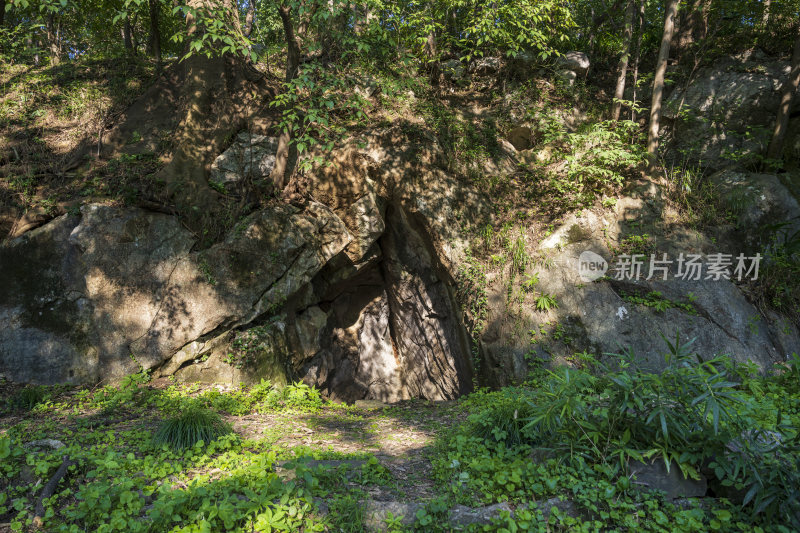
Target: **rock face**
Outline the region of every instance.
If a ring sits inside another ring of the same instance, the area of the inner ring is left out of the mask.
[[[452,399],[471,390],[475,376],[482,385],[504,385],[525,379],[531,357],[562,362],[585,350],[600,356],[630,347],[641,364],[656,370],[663,364],[664,338],[695,339],[692,349],[705,357],[724,352],[741,362],[752,358],[762,369],[800,349],[797,325],[760,313],[730,280],[580,279],[579,260],[586,250],[613,264],[612,247],[622,246],[626,220],[645,222],[661,216],[643,198],[621,198],[614,213],[600,209],[567,216],[548,238],[537,244],[520,235],[538,261],[522,274],[538,276],[534,294],[553,296],[558,306],[538,311],[530,295],[524,305],[509,306],[507,271],[485,281],[486,327],[472,340],[467,332],[460,291],[470,248],[461,231],[465,223],[482,228],[493,221],[492,202],[448,173],[435,140],[409,139],[400,128],[389,128],[341,150],[306,176],[307,198],[302,207],[280,203],[249,215],[221,242],[199,251],[194,237],[173,217],[132,208],[89,205],[77,216],[63,216],[0,247],[0,267],[7,277],[0,289],[0,373],[11,380],[41,383],[105,381],[144,369],[190,381],[253,383],[263,378],[279,383],[301,379],[339,400],[391,402],[407,398]],[[775,176],[727,172],[712,179],[735,198],[743,186],[754,201],[740,215],[747,224],[786,220],[800,212]],[[716,252],[710,241],[681,234],[655,244],[652,250],[667,254]],[[499,165],[491,175],[512,174],[516,165]],[[660,300],[643,305],[646,295],[658,292]],[[239,153],[255,152],[256,146],[238,146]]]
[[[491,75],[496,74],[502,67],[503,63],[501,59],[496,57],[485,57],[476,59],[469,65],[469,72],[479,76]]]
[[[304,211],[288,206],[255,214],[224,242],[202,252],[190,252],[195,240],[175,218],[138,210],[92,205],[82,208],[82,217],[63,217],[3,247],[0,262],[4,271],[14,272],[14,283],[4,285],[0,297],[0,313],[15,325],[0,336],[0,371],[12,380],[42,383],[91,382],[118,377],[163,363],[180,349],[215,330],[253,321],[308,282],[334,254],[339,253],[352,239],[341,221],[326,207],[311,203]]]
[[[800,349],[800,336],[795,325],[788,319],[765,315],[749,302],[733,281],[706,279],[706,269],[699,280],[676,279],[677,265],[673,263],[666,281],[658,274],[647,281],[650,249],[639,253],[647,254],[640,279],[616,279],[616,260],[609,248],[609,239],[621,239],[626,232],[621,229],[625,213],[636,213],[634,220],[641,221],[649,219],[647,202],[629,199],[616,205],[618,214],[583,213],[580,217],[572,215],[539,245],[539,253],[547,258],[546,265],[530,269],[528,275],[537,274],[536,293],[553,295],[559,307],[538,311],[531,303],[518,311],[505,305],[507,285],[503,280],[491,284],[488,300],[497,303],[489,307],[488,325],[482,338],[483,360],[481,372],[491,384],[502,385],[523,381],[527,372],[527,362],[531,357],[562,362],[585,350],[593,354],[616,354],[629,347],[640,366],[656,371],[663,367],[668,346],[679,334],[682,344],[691,342],[690,349],[705,358],[726,353],[739,362],[751,360],[765,370]],[[707,267],[709,254],[750,252],[746,249],[721,249],[710,241],[676,236],[654,244],[652,251],[659,260],[664,252],[674,262],[682,254],[701,254]],[[580,279],[579,260],[585,251],[591,251],[607,262],[606,277],[591,281]],[[638,302],[655,292],[658,301],[684,305],[658,308],[652,300],[649,305]],[[532,333],[519,336],[519,331]]]
[[[658,460],[647,463],[643,463],[635,461],[629,464],[630,473],[634,476],[633,487],[645,491],[658,491],[663,492],[667,500],[673,500],[679,498],[688,498],[705,497],[708,486],[707,480],[701,476],[700,480],[685,478],[677,464],[671,463],[668,471],[663,460]]]
[[[672,121],[672,136],[676,142],[674,158],[687,154],[692,162],[700,162],[711,169],[719,169],[763,151],[769,142],[780,98],[780,88],[788,76],[790,68],[788,62],[770,61],[761,54],[753,54],[727,58],[701,70],[693,77],[688,86],[677,87],[666,100],[664,106],[664,117]]]
[[[336,399],[394,401],[406,398],[452,399],[472,388],[470,349],[453,288],[448,243],[454,224],[450,193],[455,191],[452,180],[438,187],[424,180],[392,179],[397,168],[388,158],[379,184],[370,177],[362,155],[351,155],[353,160],[343,160],[312,177],[313,193],[331,206],[309,200],[302,208],[281,204],[251,214],[221,242],[203,250],[195,250],[195,238],[173,217],[132,208],[88,205],[79,216],[65,216],[2,247],[0,265],[12,278],[0,288],[0,314],[10,326],[0,331],[0,373],[13,380],[44,383],[105,381],[145,369],[187,380],[254,383],[263,378],[279,383],[302,378]],[[261,172],[257,166],[244,167],[238,154],[259,154],[268,139],[256,136],[249,146],[242,135],[218,161],[218,172]]]
[[[95,378],[99,363],[97,350],[92,346],[89,327],[91,313],[83,293],[69,290],[79,282],[76,250],[69,244],[69,235],[78,222],[78,218],[65,215],[42,227],[32,231],[3,247],[0,256],[0,267],[10,282],[0,283],[0,316],[3,326],[0,330],[0,373],[13,380],[44,383],[89,381]]]
[[[790,234],[800,230],[800,206],[797,199],[776,174],[762,174],[731,169],[726,169],[713,174],[709,179],[718,188],[724,201],[737,218],[737,226],[743,229],[741,238],[751,240],[758,235],[758,230],[769,224],[786,223],[785,231]]]
[[[578,76],[576,72],[571,70],[562,69],[557,71],[556,72],[556,76],[559,81],[564,84],[570,87],[574,85],[576,81]]]

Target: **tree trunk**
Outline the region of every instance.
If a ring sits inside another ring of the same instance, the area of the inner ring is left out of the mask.
[[[59,28],[55,21],[55,17],[52,13],[47,16],[46,23],[46,30],[50,56],[51,65],[59,65],[61,58],[61,52]]]
[[[130,21],[128,16],[124,18],[122,34],[123,34],[124,47],[128,55],[133,55],[133,50]]]
[[[255,0],[249,0],[247,12],[246,11],[245,26],[243,32],[245,37],[249,38],[251,36],[254,25],[255,15]]]
[[[645,12],[645,0],[641,0],[639,5],[638,22],[638,29],[636,49],[633,68],[632,83],[632,98],[633,104],[631,110],[631,120],[636,122],[637,116],[637,110],[636,112],[637,100],[638,78],[639,63],[644,32]]]
[[[159,11],[160,5],[159,0],[148,0],[150,28],[149,35],[148,47],[150,55],[155,58],[160,69],[162,60],[161,53],[161,39],[159,23]]]
[[[655,170],[658,160],[659,133],[664,82],[670,48],[670,42],[673,34],[675,17],[678,9],[678,0],[667,0],[666,13],[663,35],[656,66],[651,107],[647,146],[647,150],[649,161],[649,168],[651,172]]]
[[[424,49],[425,54],[428,60],[428,64],[427,66],[430,83],[435,87],[439,86],[440,71],[438,61],[438,49],[435,31],[435,26],[433,26],[434,19],[432,10],[433,10],[432,4],[429,1],[428,6],[428,10],[431,17],[432,28],[427,37]]]
[[[784,141],[788,127],[789,117],[794,97],[800,85],[800,26],[797,30],[798,33],[794,45],[789,78],[784,82],[781,99],[776,119],[774,132],[767,153],[767,157],[771,159],[780,159],[782,153]]]
[[[174,148],[171,162],[159,171],[157,179],[163,180],[167,186],[167,191],[179,208],[201,216],[214,217],[218,207],[216,194],[208,183],[208,169],[215,158],[224,148],[225,140],[243,127],[247,110],[240,94],[233,95],[232,91],[242,83],[241,66],[231,54],[208,56],[201,54],[193,54],[181,64],[186,72],[181,90],[184,94],[184,114],[173,135]],[[192,15],[186,14],[187,33],[190,41],[200,29]],[[189,6],[195,8],[205,8],[207,0],[189,0]]]
[[[291,7],[285,3],[278,6],[278,12],[282,22],[287,48],[287,56],[285,80],[288,83],[298,76],[301,55],[300,48],[300,43],[291,18]],[[285,185],[288,171],[291,139],[291,133],[288,129],[281,132],[278,141],[274,168],[270,176],[275,191],[281,191]],[[305,31],[305,23],[298,29],[298,33]]]
[[[618,75],[612,108],[612,120],[616,121],[619,120],[621,109],[621,100],[624,96],[625,84],[627,74],[630,52],[633,28],[633,21],[635,9],[635,0],[628,0],[628,4],[626,9],[624,35],[623,42],[623,48],[618,67]]]
[[[131,24],[132,53],[135,57],[137,55],[139,47],[139,42],[137,33],[135,30],[138,20],[138,13],[136,13]]]
[[[5,5],[1,5],[3,6],[0,6],[0,27],[3,27],[4,23],[5,13]]]
[[[764,0],[763,3],[764,8],[762,18],[762,26],[767,27],[769,21],[770,13],[771,0]]]

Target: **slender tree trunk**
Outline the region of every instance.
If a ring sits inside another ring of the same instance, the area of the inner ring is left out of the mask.
[[[50,55],[51,65],[56,65],[60,63],[61,57],[60,34],[59,27],[55,20],[55,17],[52,13],[47,16],[46,23],[46,30]]]
[[[0,6],[0,27],[3,27],[4,23],[5,13],[5,5],[1,5],[3,6]]]
[[[798,33],[794,45],[789,78],[784,82],[781,99],[776,119],[774,132],[767,153],[767,157],[771,159],[780,159],[782,153],[784,140],[787,132],[790,112],[794,97],[800,85],[800,26],[796,29]]]
[[[148,0],[150,28],[148,45],[151,56],[155,58],[160,69],[162,60],[161,53],[161,37],[159,23],[159,11],[160,5],[159,0]]]
[[[254,25],[255,15],[255,4],[256,0],[249,0],[246,15],[245,22],[245,26],[243,32],[245,36],[249,38],[251,36]]]
[[[637,103],[638,75],[641,50],[644,32],[645,12],[645,0],[641,0],[639,5],[638,20],[638,30],[635,56],[634,60],[632,80],[632,98],[633,104],[631,110],[631,120],[636,121],[637,117],[637,113],[636,109]]]
[[[294,28],[291,18],[291,9],[288,4],[284,3],[278,6],[278,13],[282,22],[287,48],[287,58],[285,78],[287,84],[298,76],[301,55],[300,42]],[[270,178],[276,191],[282,190],[285,184],[289,157],[289,151],[292,137],[290,131],[284,130],[279,136],[275,162]]]
[[[300,44],[294,30],[294,26],[291,17],[291,9],[287,4],[283,4],[278,7],[278,11],[282,22],[287,48],[287,60],[285,78],[287,83],[293,80],[298,75],[300,60]]]
[[[432,3],[428,2],[428,10],[431,18],[432,28],[427,37],[424,49],[426,55],[428,59],[428,73],[431,84],[435,87],[439,86],[440,70],[438,60],[438,49],[435,28],[433,24],[434,19],[433,14],[433,8]]]
[[[762,26],[767,27],[769,21],[770,15],[771,0],[763,0],[763,4],[764,8],[762,18]]]
[[[616,121],[619,120],[621,109],[621,100],[624,96],[625,84],[629,61],[633,28],[633,21],[635,9],[635,0],[628,0],[628,4],[626,9],[624,35],[623,40],[623,48],[618,67],[618,75],[612,107],[612,120]]]
[[[136,56],[138,52],[139,46],[139,42],[137,33],[135,30],[138,20],[138,14],[139,13],[135,14],[132,22],[131,23],[131,29],[132,51],[133,55]]]
[[[648,134],[647,149],[649,160],[649,168],[651,172],[655,170],[658,160],[659,135],[662,101],[664,89],[664,81],[670,49],[670,43],[673,33],[675,19],[678,7],[678,0],[667,0],[666,13],[663,35],[656,66],[650,115],[650,121]]]
[[[133,55],[133,48],[131,34],[131,27],[129,17],[126,16],[123,22],[122,35],[123,37],[124,47],[128,55]]]

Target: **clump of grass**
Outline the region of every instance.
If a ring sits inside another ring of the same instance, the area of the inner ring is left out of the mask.
[[[16,392],[9,400],[10,407],[27,411],[31,410],[48,397],[47,388],[40,386],[28,386]]]
[[[175,450],[181,450],[192,446],[201,441],[207,444],[224,435],[232,432],[231,427],[223,421],[218,413],[199,406],[191,406],[176,416],[164,421],[154,435],[153,442],[156,446],[166,445]]]
[[[355,494],[349,493],[333,499],[330,503],[330,512],[329,516],[331,520],[330,526],[332,531],[349,532],[359,532],[364,531],[364,510],[359,500]]]

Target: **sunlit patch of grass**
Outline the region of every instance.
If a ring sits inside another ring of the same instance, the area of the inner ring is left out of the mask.
[[[224,435],[232,432],[231,427],[223,421],[219,414],[207,409],[197,406],[191,406],[178,415],[163,422],[153,437],[153,443],[158,447],[166,445],[176,450],[181,450],[192,446],[201,441],[207,444]]]

